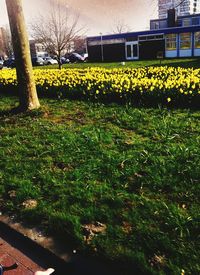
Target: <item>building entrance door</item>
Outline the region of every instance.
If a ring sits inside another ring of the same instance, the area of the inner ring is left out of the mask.
[[[126,59],[129,60],[135,60],[139,59],[138,45],[138,41],[135,41],[131,42],[126,42]]]

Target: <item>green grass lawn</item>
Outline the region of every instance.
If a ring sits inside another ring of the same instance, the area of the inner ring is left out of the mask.
[[[122,62],[102,63],[89,63],[91,62],[81,63],[67,64],[63,65],[63,68],[82,68],[95,67],[116,68],[126,67],[133,68],[143,67],[150,66],[164,66],[162,65],[177,67],[192,68],[190,67],[196,68],[200,68],[200,58],[181,58],[179,59],[165,59],[161,60],[161,64],[160,65],[160,60],[155,60],[133,61],[126,61],[124,66],[120,63]],[[49,66],[35,67],[36,68],[58,68],[58,65],[47,65]]]
[[[134,108],[129,106],[109,105],[77,101],[45,99],[41,99],[43,109],[29,114],[12,115],[5,112],[16,105],[17,99],[13,97],[0,96],[0,172],[1,212],[15,215],[33,225],[40,224],[43,229],[73,238],[77,250],[98,255],[117,262],[124,267],[122,274],[174,274],[181,274],[182,269],[188,274],[200,274],[200,255],[199,247],[200,237],[200,218],[199,209],[200,187],[199,181],[200,177],[200,111]],[[37,207],[27,207],[25,202],[29,199],[37,200]]]

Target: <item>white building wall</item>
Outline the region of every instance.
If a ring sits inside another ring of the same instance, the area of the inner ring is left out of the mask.
[[[200,56],[200,49],[194,49],[194,56]]]
[[[173,58],[177,57],[177,50],[173,50],[167,51],[166,49],[165,53],[165,57],[168,58]]]
[[[179,56],[182,57],[191,57],[192,55],[192,49],[185,50],[181,50],[180,48],[179,52]]]
[[[159,19],[167,18],[167,10],[169,9],[176,8],[177,14],[179,16],[189,15],[191,14],[200,13],[200,0],[185,0],[179,7],[178,5],[180,4],[181,0],[158,0],[158,11]]]

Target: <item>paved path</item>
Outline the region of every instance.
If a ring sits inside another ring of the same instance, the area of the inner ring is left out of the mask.
[[[118,275],[127,275],[123,272],[120,272],[120,270],[109,264],[102,261],[98,261],[93,258],[84,257],[76,254],[67,262],[57,257],[55,254],[39,245],[35,242],[8,226],[4,223],[0,221],[0,264],[4,266],[9,266],[17,262],[18,266],[15,270],[4,271],[4,275],[33,275],[35,271],[40,270],[45,270],[51,267],[56,271],[51,275]],[[133,273],[130,275],[134,275]]]
[[[17,249],[12,246],[4,240],[5,239],[0,238],[0,264],[4,266],[10,266],[14,264],[14,263],[18,263],[18,267],[15,269],[7,271],[5,271],[4,275],[30,275],[34,274],[35,271],[39,270],[43,270],[43,268],[41,267]]]
[[[35,271],[41,270],[45,270],[50,267],[52,267],[57,271],[52,275],[75,275],[71,273],[71,268],[63,260],[58,258],[56,255],[40,246],[36,243],[30,239],[24,236],[20,233],[14,230],[5,224],[0,221],[0,264],[7,267],[12,265],[16,262],[19,266],[15,269],[4,272],[4,275],[33,275]]]

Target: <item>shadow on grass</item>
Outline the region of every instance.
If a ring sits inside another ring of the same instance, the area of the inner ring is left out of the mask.
[[[111,262],[107,260],[87,255],[83,255],[80,253],[75,254],[69,251],[67,252],[69,255],[69,259],[67,262],[57,256],[52,252],[44,248],[38,244],[34,241],[26,237],[6,224],[0,221],[0,234],[3,240],[10,244],[12,247],[16,248],[33,261],[40,266],[45,269],[52,267],[55,269],[55,275],[61,275],[65,274],[74,275],[94,275],[133,275],[147,275],[147,273],[139,271],[137,267],[130,266],[128,268],[121,264],[116,262]],[[66,251],[68,249],[66,246]]]
[[[13,116],[17,115],[23,112],[21,109],[22,108],[16,107],[13,108],[5,110],[0,110],[0,117]]]
[[[40,117],[44,115],[45,111],[41,108],[34,110],[26,110],[19,107],[15,107],[13,108],[4,110],[0,110],[0,118],[12,117],[15,118],[21,117],[25,118],[26,117],[33,118]]]

